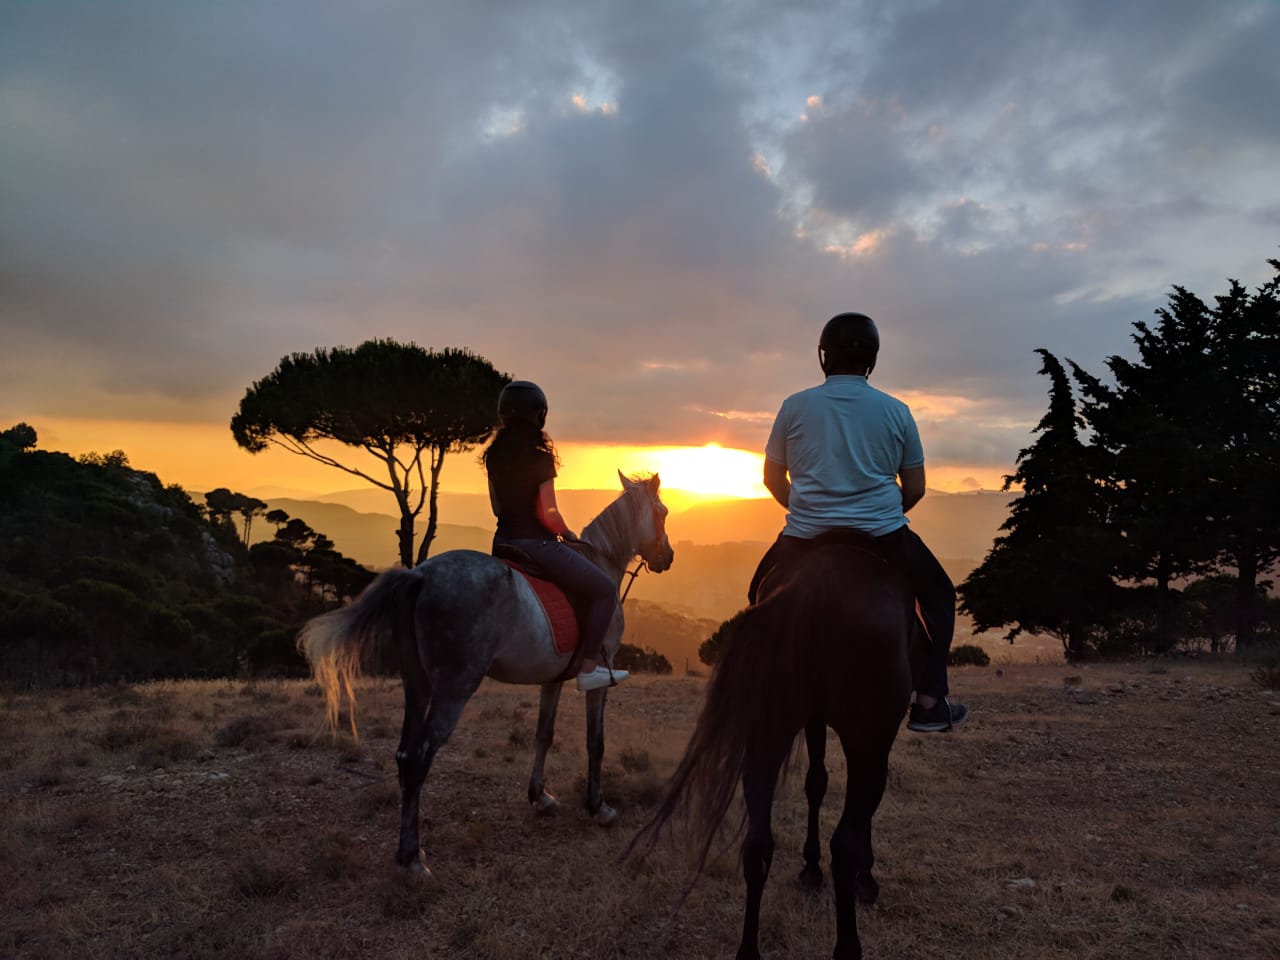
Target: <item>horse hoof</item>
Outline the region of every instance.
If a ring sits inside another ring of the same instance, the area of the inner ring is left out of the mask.
[[[618,818],[618,814],[616,810],[606,803],[602,803],[593,816],[597,825],[604,827],[610,827],[614,825]]]
[[[822,888],[824,881],[824,876],[820,868],[807,866],[798,875],[798,882],[801,887],[809,891],[817,891]]]
[[[437,879],[433,873],[422,860],[417,860],[409,866],[409,871],[418,881],[426,883],[432,883]]]
[[[870,873],[859,873],[855,878],[855,894],[858,902],[865,905],[870,905],[875,903],[878,897],[879,885]]]
[[[422,881],[435,881],[435,876],[426,864],[425,857],[425,851],[419,849],[416,856],[406,862],[401,861],[397,856],[397,864],[402,867],[413,877]]]
[[[555,796],[543,791],[542,795],[531,804],[534,814],[538,816],[548,816],[556,814],[559,809],[559,803]]]

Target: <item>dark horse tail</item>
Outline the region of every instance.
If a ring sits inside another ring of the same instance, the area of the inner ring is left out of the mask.
[[[337,729],[342,696],[348,699],[350,724],[353,736],[358,738],[355,717],[356,699],[353,682],[372,659],[399,622],[412,631],[414,605],[424,583],[424,575],[419,569],[392,568],[379,575],[351,605],[319,615],[307,622],[299,633],[297,647],[307,660],[326,697],[326,723],[331,732]]]
[[[782,585],[767,599],[744,611],[733,629],[707,689],[705,703],[684,754],[656,812],[631,841],[626,852],[651,850],[673,818],[684,815],[696,874],[702,873],[748,763],[749,752],[785,759],[807,721],[822,710],[823,698],[841,686],[834,679],[859,666],[850,659],[854,646],[883,649],[890,657],[899,641],[905,650],[905,613],[898,582],[880,558],[865,550],[833,546],[814,550],[803,564],[803,574]],[[745,810],[734,831],[739,834],[745,825]]]

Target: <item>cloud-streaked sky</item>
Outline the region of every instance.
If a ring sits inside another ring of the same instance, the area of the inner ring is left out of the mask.
[[[1179,283],[1209,298],[1231,277],[1256,286],[1280,250],[1280,3],[1194,0],[905,0],[844,3],[420,2],[8,1],[0,10],[0,420],[78,418],[226,424],[247,387],[288,353],[382,337],[469,348],[550,393],[552,434],[562,443],[705,444],[760,450],[781,399],[818,379],[816,337],[830,314],[859,309],[879,321],[884,348],[873,381],[913,404],[931,466],[1008,472],[1047,403],[1034,349],[1042,346],[1097,371]]]

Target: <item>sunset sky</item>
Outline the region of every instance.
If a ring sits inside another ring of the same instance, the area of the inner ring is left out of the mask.
[[[247,387],[288,353],[388,336],[430,347],[464,346],[547,390],[566,486],[613,486],[615,470],[660,469],[668,486],[759,496],[759,453],[782,398],[817,381],[816,337],[829,315],[859,309],[878,320],[884,346],[872,382],[908,400],[922,429],[931,486],[953,490],[998,487],[1047,405],[1034,348],[1043,347],[1101,374],[1103,357],[1131,353],[1132,323],[1150,318],[1175,283],[1211,298],[1233,277],[1254,287],[1280,252],[1280,3],[1149,0],[804,3],[418,2],[46,0],[0,4],[0,424],[31,422],[44,449],[126,451],[132,463],[192,489],[273,485],[318,491],[358,485],[281,452],[254,457],[235,448],[227,425]],[[474,454],[446,461],[446,487],[477,489]]]

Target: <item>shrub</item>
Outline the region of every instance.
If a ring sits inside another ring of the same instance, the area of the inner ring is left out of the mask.
[[[642,648],[633,644],[622,643],[614,660],[615,667],[637,673],[652,673],[660,675],[670,675],[673,669],[671,664],[665,656],[649,648]]]
[[[720,625],[711,636],[700,645],[698,655],[701,662],[709,666],[714,666],[722,656],[734,630],[747,610],[742,610]]]
[[[984,667],[990,665],[990,658],[988,654],[982,647],[972,644],[962,644],[951,649],[948,663],[952,666],[975,666]]]
[[[1250,678],[1253,682],[1264,689],[1273,691],[1280,690],[1280,661],[1272,661],[1261,664],[1251,671]]]

